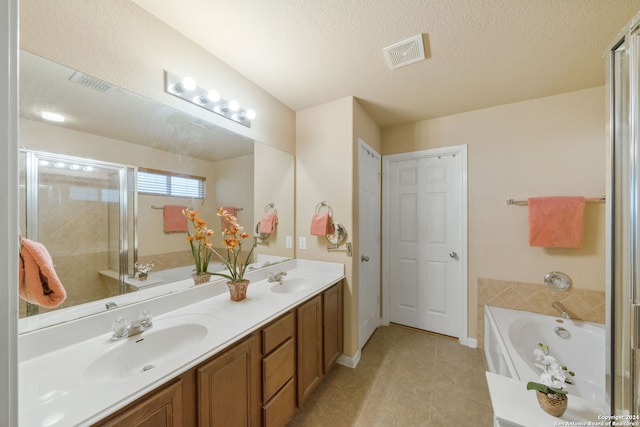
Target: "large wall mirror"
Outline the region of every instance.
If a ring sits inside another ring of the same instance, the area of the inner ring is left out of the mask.
[[[185,233],[168,224],[167,207],[186,206],[197,210],[219,236],[220,224],[215,211],[221,206],[232,208],[250,236],[242,250],[248,251],[253,244],[256,225],[265,212],[277,212],[278,222],[274,232],[267,236],[258,234],[251,268],[259,268],[293,257],[294,211],[294,159],[292,155],[214,125],[28,52],[20,51],[20,226],[22,237],[41,242],[50,253],[67,295],[65,302],[54,310],[20,301],[21,332],[105,310],[107,301],[121,305],[176,291],[175,282],[188,282],[193,264]],[[175,189],[139,191],[138,175],[146,171],[147,179]],[[146,280],[139,280],[134,268],[134,262],[155,264]],[[49,121],[41,116],[45,111],[64,115],[64,121]],[[206,186],[205,196],[196,194],[203,182]]]

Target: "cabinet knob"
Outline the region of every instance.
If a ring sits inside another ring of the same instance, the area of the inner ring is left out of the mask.
[[[367,256],[362,255],[361,257],[361,261],[364,262],[369,262],[369,257]]]

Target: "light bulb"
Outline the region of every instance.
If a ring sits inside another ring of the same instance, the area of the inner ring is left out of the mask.
[[[220,95],[216,90],[212,89],[213,90],[210,90],[205,94],[195,97],[194,100],[197,103],[204,104],[208,104],[209,102],[216,103],[220,100]]]
[[[182,81],[177,83],[173,85],[173,91],[176,93],[181,94],[185,92],[186,91],[191,91],[195,89],[196,88],[196,84],[195,80],[191,77],[187,76],[182,79]]]
[[[240,106],[237,100],[232,100],[228,103],[227,107],[229,110],[235,112],[239,110]]]
[[[219,92],[214,89],[212,89],[208,91],[206,96],[209,101],[212,102],[217,102],[220,100],[220,96]]]
[[[39,163],[40,166],[48,166],[49,164],[49,162],[45,160],[41,160]]]
[[[183,78],[182,82],[182,86],[185,90],[190,91],[195,89],[196,88],[196,84],[195,80],[191,77],[188,76]]]
[[[85,166],[84,168],[83,166],[83,171],[88,172],[93,171],[93,167],[91,166]]]
[[[247,109],[245,113],[245,117],[250,120],[252,120],[256,118],[256,114],[255,110],[251,109]]]
[[[54,167],[57,168],[64,168],[65,166],[66,165],[62,162],[58,162],[54,164]]]
[[[72,170],[79,170],[80,168],[80,166],[76,164],[73,164],[68,167]]]

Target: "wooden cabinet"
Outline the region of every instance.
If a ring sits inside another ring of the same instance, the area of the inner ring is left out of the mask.
[[[183,427],[182,408],[182,381],[178,380],[170,385],[153,392],[111,417],[98,423],[94,426],[109,427]]]
[[[263,408],[263,426],[268,427],[277,427],[284,426],[292,418],[296,408],[295,383],[295,344],[296,340],[295,329],[295,312],[290,312],[262,330],[263,354],[262,374]]]
[[[171,382],[96,424],[102,427],[191,427],[198,426],[249,427],[262,425],[266,427],[283,427],[290,421],[295,412],[315,389],[325,375],[335,364],[343,349],[343,282],[335,285],[307,301],[251,335],[200,365],[185,372]]]
[[[301,406],[319,383],[323,375],[323,357],[322,348],[323,344],[322,327],[322,296],[318,295],[297,308],[297,400],[298,406]]]
[[[322,297],[323,305],[323,371],[326,375],[337,361],[343,350],[343,297],[342,282],[340,282],[324,292]]]
[[[257,337],[253,335],[246,339],[204,365],[197,369],[198,397],[198,426],[244,427],[261,425],[260,401],[260,349]]]

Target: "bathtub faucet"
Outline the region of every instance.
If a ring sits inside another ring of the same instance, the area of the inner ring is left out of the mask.
[[[566,309],[563,305],[562,303],[556,301],[552,303],[552,307],[559,311],[561,315],[562,318],[566,319],[570,319],[570,317]]]

